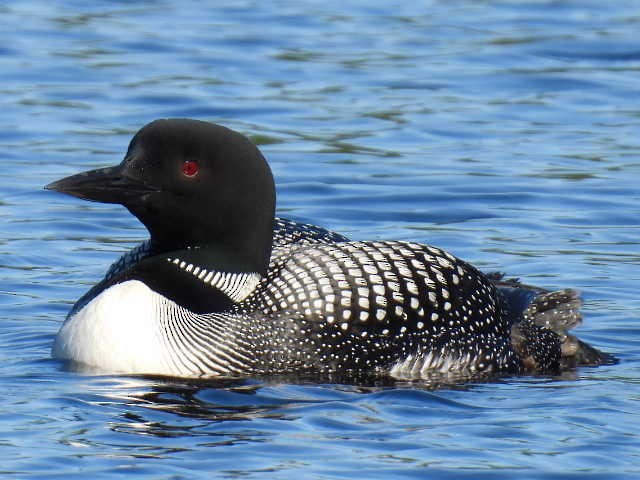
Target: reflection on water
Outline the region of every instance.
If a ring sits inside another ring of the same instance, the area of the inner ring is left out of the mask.
[[[145,410],[150,409],[148,416],[153,417],[154,412],[162,412],[185,418],[210,422],[245,421],[260,419],[283,420],[295,420],[297,408],[320,406],[331,400],[351,401],[358,396],[402,390],[422,393],[440,399],[437,392],[444,388],[450,391],[470,391],[482,384],[498,384],[505,381],[510,381],[508,377],[487,376],[483,379],[457,378],[434,374],[433,378],[410,381],[398,381],[385,376],[365,375],[318,375],[314,374],[260,378],[225,378],[193,380],[145,377],[135,377],[107,378],[108,386],[100,393],[105,397],[131,407],[138,407],[135,414],[130,412],[125,415],[126,424],[113,427],[121,431],[136,429],[140,433],[164,436],[193,435],[192,429],[146,419]],[[575,371],[566,371],[556,376],[535,376],[528,380],[551,386],[578,379]],[[284,388],[298,393],[289,397],[273,393]]]

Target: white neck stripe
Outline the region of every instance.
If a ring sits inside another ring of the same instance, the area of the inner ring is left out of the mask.
[[[192,274],[192,275],[205,283],[221,291],[234,301],[239,302],[251,295],[262,278],[260,274],[256,273],[231,273],[208,270],[184,261],[177,257],[175,258],[167,258],[167,261],[174,264],[182,270]]]

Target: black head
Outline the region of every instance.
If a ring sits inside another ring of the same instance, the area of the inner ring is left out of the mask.
[[[175,250],[206,248],[215,251],[229,265],[242,265],[244,269],[265,274],[271,250],[275,199],[275,189],[272,174],[262,154],[245,136],[224,127],[206,122],[186,119],[167,119],[155,121],[143,127],[133,138],[123,161],[118,166],[81,173],[52,183],[44,187],[92,201],[122,204],[142,222],[150,232],[153,248],[158,253]]]

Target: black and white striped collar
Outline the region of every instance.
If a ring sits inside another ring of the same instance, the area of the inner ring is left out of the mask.
[[[176,256],[177,257],[167,257],[167,261],[176,266],[181,270],[191,274],[203,283],[221,291],[237,304],[251,295],[262,278],[261,274],[250,272],[221,272],[191,263]]]

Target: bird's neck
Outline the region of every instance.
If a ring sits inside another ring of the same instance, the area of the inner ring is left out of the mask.
[[[151,255],[168,255],[189,258],[210,268],[222,272],[243,273],[256,273],[265,276],[268,268],[271,253],[273,238],[273,220],[261,227],[256,226],[239,229],[233,229],[206,231],[191,229],[182,230],[182,235],[177,235],[178,232],[169,232],[159,231],[149,228],[151,236]],[[184,235],[187,231],[188,236]]]

